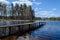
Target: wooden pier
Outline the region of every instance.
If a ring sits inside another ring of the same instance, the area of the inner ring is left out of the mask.
[[[21,36],[34,30],[41,27],[46,23],[42,22],[27,22],[15,21],[7,21],[9,22],[6,21],[2,23],[1,21],[0,28],[0,39],[3,40],[10,40],[8,39],[13,40],[17,40],[15,39],[19,36]]]

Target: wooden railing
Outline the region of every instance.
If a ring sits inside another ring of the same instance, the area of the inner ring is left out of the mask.
[[[14,34],[21,33],[31,31],[34,29],[38,28],[45,24],[44,22],[30,22],[26,23],[19,23],[15,24],[7,25],[0,26],[0,38],[7,37],[11,35],[16,35]]]

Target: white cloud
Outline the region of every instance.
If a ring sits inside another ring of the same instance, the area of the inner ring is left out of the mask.
[[[15,6],[15,3],[22,4],[26,3],[24,4],[29,5],[34,5],[32,4],[36,5],[39,5],[43,3],[39,2],[35,2],[36,1],[34,0],[34,2],[29,1],[31,0],[20,0],[12,2]]]
[[[35,8],[35,10],[34,8],[35,12],[37,12],[43,8]]]
[[[30,1],[28,0],[20,0],[19,1],[23,2],[26,1]]]
[[[35,12],[39,11],[39,8],[35,8]]]
[[[33,3],[31,1],[27,0],[21,0],[12,2],[15,6],[15,3],[21,4],[32,5]]]
[[[11,3],[7,0],[0,0],[1,3],[4,4],[9,4]]]
[[[54,8],[52,10],[54,11],[58,9]]]
[[[37,0],[32,0],[35,1]]]
[[[42,2],[33,2],[33,4],[38,5],[42,4]]]
[[[40,14],[43,15],[47,15],[48,13],[48,11],[40,11]]]
[[[36,15],[34,16],[41,17],[58,17],[60,16],[56,13],[54,12],[58,9],[54,8],[50,10],[52,11],[45,10],[42,10],[42,8],[35,8],[35,13]]]
[[[53,11],[38,11],[35,13],[37,17],[57,17],[60,16]]]

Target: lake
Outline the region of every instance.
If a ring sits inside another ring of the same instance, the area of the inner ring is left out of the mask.
[[[46,24],[42,27],[34,31],[32,31],[31,35],[34,37],[44,37],[49,39],[50,40],[60,40],[60,21],[43,21],[41,22],[46,22]],[[36,22],[37,22],[37,21],[36,20]]]

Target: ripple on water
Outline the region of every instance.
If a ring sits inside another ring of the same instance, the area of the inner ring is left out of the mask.
[[[37,30],[32,32],[32,36],[34,37],[38,36],[45,37],[49,38],[49,40],[60,40],[60,21],[46,21],[46,26],[45,24],[42,28],[38,29]]]

